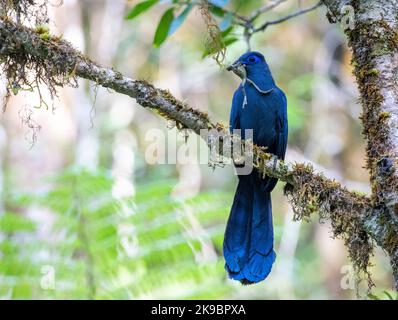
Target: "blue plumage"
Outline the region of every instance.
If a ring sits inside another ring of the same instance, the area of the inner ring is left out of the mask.
[[[231,278],[240,281],[244,284],[256,283],[265,279],[270,272],[276,255],[273,249],[273,228],[272,219],[271,192],[277,183],[277,179],[271,178],[262,179],[257,171],[253,170],[249,175],[240,175],[238,185],[228,221],[224,240],[223,251],[226,262],[226,269]],[[233,97],[230,118],[230,129],[253,129],[253,142],[257,145],[267,147],[267,152],[277,155],[279,159],[284,159],[287,143],[288,130],[287,117],[287,104],[285,94],[276,85],[263,55],[257,52],[248,52],[241,56],[228,70],[232,70],[243,79],[242,83],[236,91]]]

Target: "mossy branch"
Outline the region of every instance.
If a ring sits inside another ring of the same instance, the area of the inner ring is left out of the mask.
[[[217,133],[221,140],[236,139],[230,136],[229,131],[221,125],[211,122],[207,114],[194,109],[173,97],[167,90],[158,89],[146,81],[132,79],[112,69],[101,66],[73,48],[69,43],[46,32],[44,37],[42,30],[34,30],[23,26],[8,19],[0,19],[0,60],[7,78],[19,86],[26,84],[25,69],[27,68],[52,89],[56,86],[75,84],[75,77],[89,79],[97,84],[133,98],[143,107],[151,109],[165,118],[174,120],[180,127],[189,129],[202,136],[208,144],[212,134],[202,134],[203,130]],[[384,211],[376,210],[367,196],[348,190],[337,182],[313,171],[312,165],[306,164],[290,164],[279,160],[273,155],[266,153],[262,148],[245,143],[253,150],[252,156],[256,167],[262,174],[280,179],[286,183],[285,192],[295,211],[297,219],[307,218],[316,211],[322,219],[330,219],[334,235],[344,239],[357,272],[368,275],[369,257],[372,251],[372,239],[391,254],[390,246],[396,246],[395,238],[390,236],[395,227],[386,228],[384,223],[386,218]]]

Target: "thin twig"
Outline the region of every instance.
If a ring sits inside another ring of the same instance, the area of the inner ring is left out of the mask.
[[[258,32],[263,31],[269,26],[281,23],[291,19],[309,12],[314,10],[321,6],[322,5],[322,1],[321,1],[316,4],[308,8],[304,9],[298,11],[276,20],[268,21],[263,24],[259,27],[254,29],[253,32],[254,33]]]
[[[284,2],[288,1],[286,0],[277,0],[263,6],[256,10],[249,16],[248,20],[252,22],[258,18],[262,14],[272,10]]]

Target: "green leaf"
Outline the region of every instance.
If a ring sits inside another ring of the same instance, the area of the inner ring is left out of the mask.
[[[165,41],[167,37],[172,23],[174,18],[173,13],[174,8],[169,8],[169,9],[165,11],[165,12],[161,18],[157,28],[155,34],[153,42],[154,47],[160,47],[161,44]]]
[[[225,15],[225,11],[223,9],[216,6],[210,6],[209,11],[210,9],[210,12],[216,16],[221,17],[223,17]]]
[[[185,20],[189,13],[192,9],[193,8],[193,4],[189,4],[178,17],[175,18],[171,24],[170,27],[168,34],[168,36],[172,35],[182,24]]]
[[[385,295],[390,299],[388,300],[394,300],[394,299],[390,293],[386,291],[383,291]]]
[[[227,47],[232,44],[239,40],[237,39],[239,38],[231,37],[223,40],[224,47]],[[216,51],[212,51],[207,49],[205,49],[202,55],[202,59],[206,57],[215,53],[216,53]]]
[[[160,0],[147,0],[140,3],[139,3],[130,10],[126,16],[125,19],[130,20],[134,19],[136,17],[146,11],[158,2]]]
[[[238,38],[232,37],[230,38],[228,38],[224,40],[225,47],[226,47],[236,42],[237,40],[238,42]]]
[[[230,27],[221,32],[221,34],[222,38],[226,38],[226,36],[230,34],[233,29],[233,26],[230,26]]]
[[[381,299],[377,296],[372,294],[368,294],[368,298],[372,300],[379,300]]]

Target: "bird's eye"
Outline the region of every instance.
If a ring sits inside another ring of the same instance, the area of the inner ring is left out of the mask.
[[[256,62],[256,58],[254,57],[249,57],[248,61],[252,63]]]

